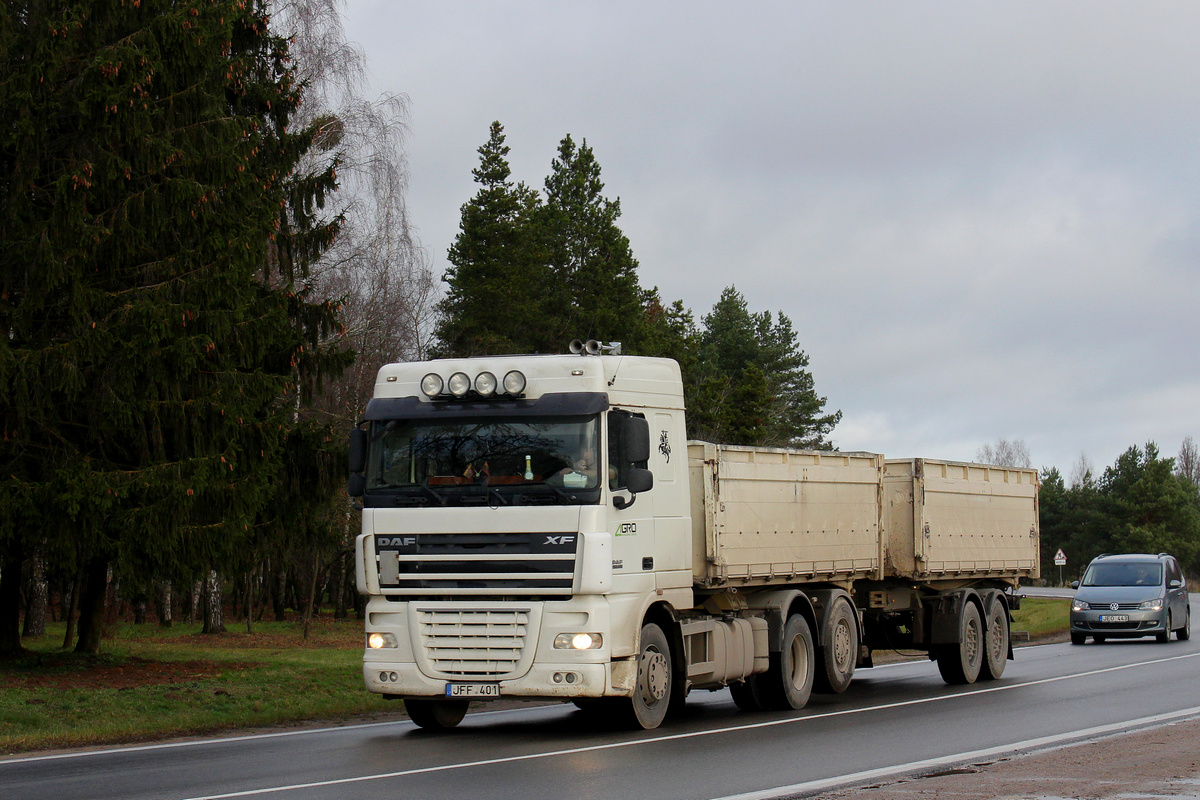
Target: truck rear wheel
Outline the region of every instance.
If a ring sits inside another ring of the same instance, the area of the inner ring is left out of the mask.
[[[469,705],[469,701],[461,700],[408,699],[404,701],[405,709],[412,721],[421,728],[432,730],[443,730],[452,728],[458,725],[464,717]]]
[[[820,651],[819,665],[814,678],[814,691],[820,693],[835,694],[844,692],[850,684],[854,672],[859,646],[858,628],[854,611],[845,599],[837,599],[826,618],[824,644]]]
[[[753,677],[752,686],[759,704],[766,710],[786,710],[803,708],[807,703],[812,690],[815,668],[814,647],[811,629],[804,617],[794,613],[785,623],[781,652],[770,654],[770,666],[767,672]]]
[[[636,683],[633,696],[624,701],[630,726],[646,729],[655,729],[663,722],[670,704],[673,684],[673,672],[669,641],[660,627],[654,623],[646,623],[641,631]]]
[[[979,676],[984,658],[985,643],[980,613],[977,604],[964,600],[959,617],[959,642],[939,645],[936,660],[941,674],[946,683],[953,685],[974,683]]]
[[[1007,609],[1001,600],[997,599],[991,604],[987,617],[987,623],[985,657],[981,669],[980,678],[988,680],[999,679],[1002,675],[1006,666],[1010,644],[1010,632]]]

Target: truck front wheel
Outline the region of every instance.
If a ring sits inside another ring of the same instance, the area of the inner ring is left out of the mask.
[[[656,729],[664,720],[671,700],[673,679],[672,662],[668,638],[656,623],[647,623],[641,630],[641,643],[638,661],[636,683],[633,696],[626,701],[629,719],[633,727]]]
[[[412,721],[421,728],[432,730],[443,730],[452,728],[458,725],[464,717],[469,705],[469,701],[461,700],[408,699],[404,701],[405,709]]]
[[[953,685],[974,683],[979,676],[984,658],[985,643],[981,617],[978,606],[974,602],[966,601],[962,605],[958,622],[959,642],[939,645],[936,661],[941,674],[946,683]]]

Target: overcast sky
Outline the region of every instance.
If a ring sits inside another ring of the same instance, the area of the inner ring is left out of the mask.
[[[827,407],[845,414],[832,437],[840,449],[965,460],[1001,438],[1025,440],[1035,466],[1057,466],[1067,475],[1083,453],[1099,472],[1129,446],[1155,440],[1165,455],[1177,455],[1183,437],[1200,435],[1200,3],[1190,2],[716,2],[496,2],[347,0],[346,36],[366,51],[374,93],[402,93],[410,99],[409,214],[439,276],[458,227],[460,206],[476,193],[471,174],[493,119],[505,125],[514,178],[540,189],[560,139],[567,133],[592,145],[610,198],[618,198],[643,285],[658,286],[665,300],[680,299],[700,318],[732,283],[753,311],[783,312],[792,319]]]

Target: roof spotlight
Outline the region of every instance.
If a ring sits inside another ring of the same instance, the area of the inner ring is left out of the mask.
[[[456,372],[449,377],[447,384],[449,390],[452,395],[457,398],[462,398],[468,393],[471,387],[471,381],[468,375],[462,372]]]
[[[523,373],[517,370],[512,370],[507,373],[503,380],[503,384],[504,390],[507,394],[516,396],[524,392],[526,385],[526,378]]]
[[[476,392],[481,396],[488,397],[495,393],[497,386],[497,379],[493,373],[486,371],[476,376],[474,384]]]
[[[441,377],[433,372],[423,377],[420,384],[422,392],[428,397],[433,398],[441,394],[444,387],[443,381]]]

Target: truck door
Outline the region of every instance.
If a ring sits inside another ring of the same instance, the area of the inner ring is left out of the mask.
[[[629,575],[644,573],[654,573],[655,568],[654,491],[636,491],[647,475],[648,459],[634,460],[637,456],[648,455],[641,452],[630,452],[630,428],[646,426],[645,414],[615,408],[608,413],[608,485],[614,499],[611,518],[614,528],[613,573]]]

